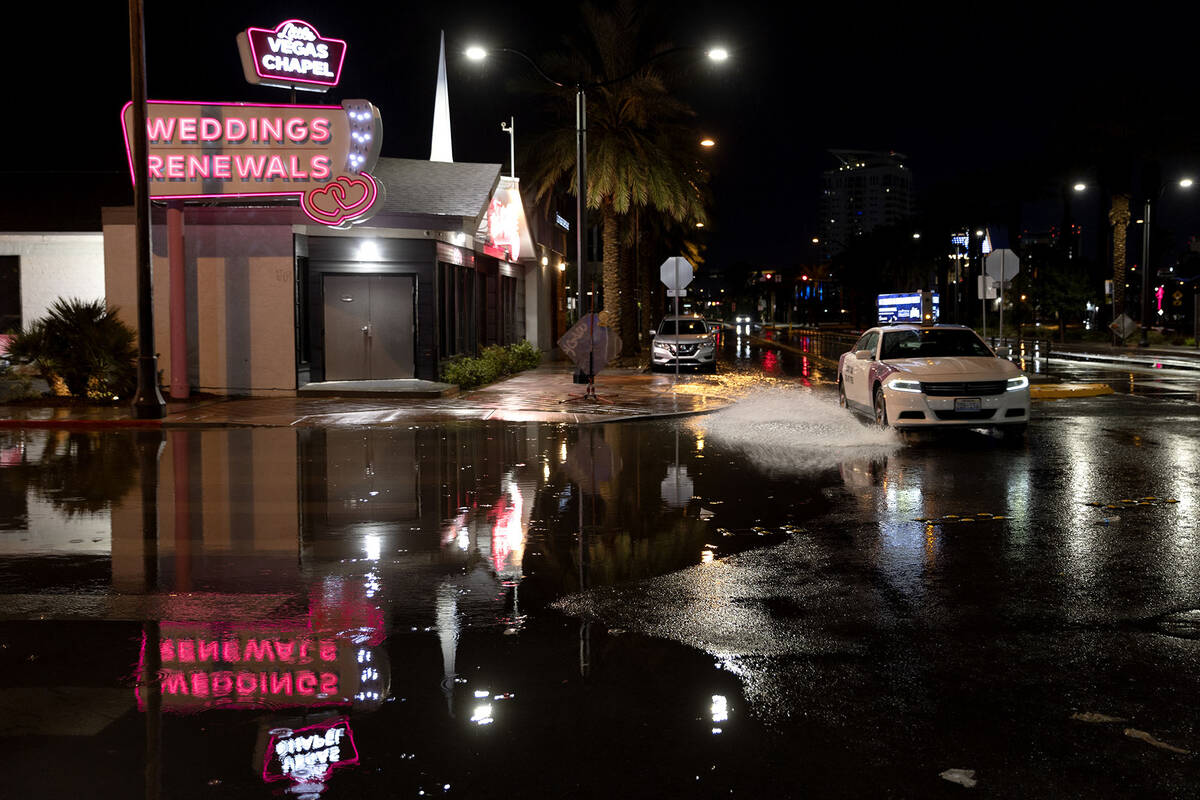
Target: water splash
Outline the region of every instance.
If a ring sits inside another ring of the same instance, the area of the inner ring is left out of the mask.
[[[757,466],[767,471],[792,474],[835,468],[848,459],[860,460],[886,456],[903,446],[898,436],[893,430],[882,430],[866,424],[850,412],[838,406],[833,398],[820,395],[808,389],[774,388],[751,393],[729,408],[695,420],[693,424],[702,428],[707,439],[751,461]]]

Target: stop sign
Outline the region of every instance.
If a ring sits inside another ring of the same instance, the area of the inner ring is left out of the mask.
[[[678,256],[667,258],[660,267],[660,275],[662,283],[670,290],[681,290],[687,287],[693,280],[693,266],[685,257]]]
[[[985,261],[985,272],[994,280],[1006,282],[1010,280],[1019,272],[1020,264],[1018,255],[1009,249],[997,249],[987,255]]]

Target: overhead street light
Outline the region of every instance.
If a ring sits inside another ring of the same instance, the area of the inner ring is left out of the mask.
[[[1143,220],[1142,263],[1141,312],[1141,336],[1138,347],[1147,347],[1149,343],[1148,339],[1150,308],[1149,298],[1150,284],[1149,240],[1151,223],[1151,199],[1148,195],[1145,201]],[[1178,186],[1185,189],[1190,188],[1194,183],[1193,179],[1186,177],[1177,181]],[[1160,200],[1170,184],[1164,184],[1159,190],[1154,199]]]
[[[585,258],[587,173],[586,160],[586,91],[618,84],[630,78],[654,62],[673,54],[684,52],[696,52],[699,48],[689,47],[674,47],[655,54],[625,74],[613,79],[586,82],[578,79],[573,83],[557,80],[544,72],[529,54],[512,48],[496,48],[489,50],[479,45],[470,45],[463,52],[471,61],[483,61],[492,52],[513,55],[527,62],[538,76],[553,86],[564,89],[570,87],[575,89],[576,130],[576,234],[578,312],[583,315],[583,273]],[[731,56],[724,47],[714,47],[705,52],[712,62],[724,62]],[[594,309],[594,299],[591,304]]]

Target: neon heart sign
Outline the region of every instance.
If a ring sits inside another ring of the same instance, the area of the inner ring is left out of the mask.
[[[378,184],[369,174],[363,173],[354,178],[340,176],[323,187],[310,190],[302,197],[301,206],[310,218],[329,226],[342,227],[358,220],[373,207],[378,195]]]
[[[312,221],[341,228],[369,218],[382,203],[382,187],[369,173],[379,158],[382,125],[378,110],[366,100],[348,100],[337,106],[152,101],[147,104],[147,178],[152,199],[295,197]],[[133,115],[131,102],[124,107],[122,117],[132,178],[137,181],[129,138]]]

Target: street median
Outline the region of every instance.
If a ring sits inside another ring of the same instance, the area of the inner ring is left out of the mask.
[[[1030,387],[1031,399],[1037,400],[1042,399],[1059,399],[1081,397],[1091,397],[1112,394],[1114,390],[1109,384],[1095,383],[1065,383],[1063,384],[1035,384]]]

